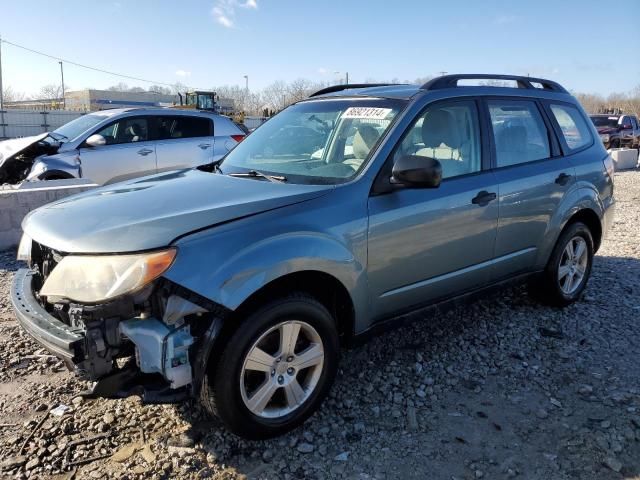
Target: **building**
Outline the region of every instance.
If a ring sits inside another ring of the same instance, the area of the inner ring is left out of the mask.
[[[179,103],[179,99],[177,95],[169,95],[153,92],[135,92],[87,89],[88,90],[68,91],[65,96],[66,110],[77,111],[96,111],[117,108],[161,106],[171,106]]]

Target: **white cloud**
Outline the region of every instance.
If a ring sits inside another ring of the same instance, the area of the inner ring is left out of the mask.
[[[227,28],[231,28],[235,27],[235,17],[237,8],[250,9],[258,9],[258,5],[257,0],[247,0],[243,1],[239,0],[217,0],[211,12],[216,22]]]
[[[183,78],[190,77],[191,73],[190,71],[187,71],[180,69],[176,71],[175,74],[176,75]]]
[[[505,14],[497,16],[494,20],[494,23],[500,25],[504,25],[513,23],[520,19],[519,18],[519,17],[515,15],[510,15]]]
[[[328,72],[326,68],[321,67],[317,69],[317,72],[322,75],[326,75]]]

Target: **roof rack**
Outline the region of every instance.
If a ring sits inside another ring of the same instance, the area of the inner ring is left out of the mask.
[[[317,91],[308,96],[309,98],[325,94],[332,93],[349,89],[353,89],[373,87],[389,86],[396,85],[401,85],[396,83],[360,83],[358,84],[342,84],[330,86]]]
[[[531,89],[540,89],[532,84],[540,84],[543,90],[547,90],[564,93],[568,93],[566,89],[559,84],[550,80],[538,78],[512,75],[492,74],[456,74],[437,77],[425,83],[420,88],[424,90],[434,90],[448,88],[454,88],[458,86],[458,81],[470,79],[473,80],[503,80],[516,81],[518,88]]]

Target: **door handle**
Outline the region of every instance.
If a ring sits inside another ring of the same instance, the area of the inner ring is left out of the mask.
[[[560,185],[563,186],[567,184],[571,178],[571,175],[565,173],[561,173],[555,180],[555,183]]]
[[[198,147],[204,150],[205,150],[211,147],[211,144],[207,143],[202,143],[198,145]]]
[[[497,198],[496,192],[489,192],[482,190],[472,199],[472,203],[481,206],[485,206],[489,203]]]
[[[145,156],[151,153],[153,153],[153,150],[144,148],[140,150],[137,153],[142,156]]]

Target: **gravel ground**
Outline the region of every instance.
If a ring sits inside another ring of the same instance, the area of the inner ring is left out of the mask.
[[[299,430],[267,442],[242,442],[207,419],[195,403],[172,406],[141,406],[138,398],[84,401],[75,394],[88,386],[75,378],[20,331],[9,307],[9,282],[17,266],[13,252],[0,253],[0,475],[21,478],[162,478],[397,478],[470,479],[478,478],[593,479],[640,478],[640,242],[640,171],[616,173],[617,203],[616,222],[595,261],[592,277],[582,301],[562,311],[533,304],[521,287],[494,294],[473,305],[428,318],[374,339],[365,346],[344,352],[338,381],[320,411]],[[71,407],[62,417],[48,411],[60,404]]]

